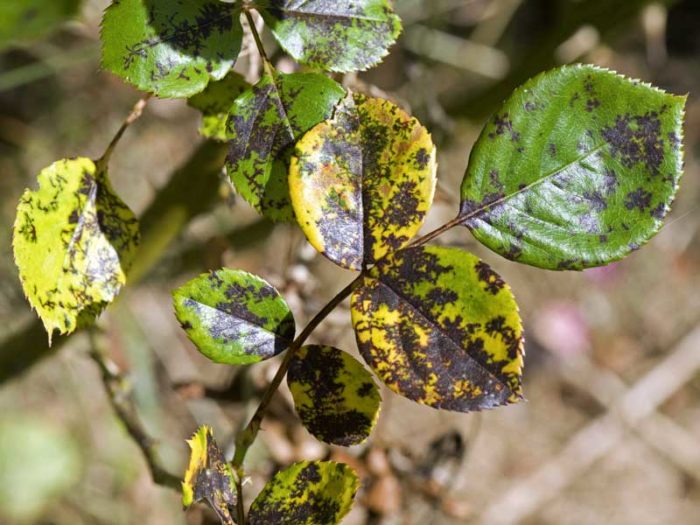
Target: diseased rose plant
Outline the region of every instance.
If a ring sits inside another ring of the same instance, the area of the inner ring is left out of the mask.
[[[400,21],[386,0],[266,0],[225,3],[215,0],[114,0],[103,16],[102,37],[103,66],[143,91],[161,97],[184,98],[203,113],[202,135],[229,144],[225,168],[238,193],[262,214],[276,221],[297,222],[311,245],[332,262],[358,275],[299,332],[285,299],[260,276],[225,268],[197,277],[173,292],[175,315],[201,353],[216,363],[247,365],[285,354],[255,414],[237,437],[233,461],[226,461],[208,426],[201,427],[189,442],[193,454],[182,485],[184,506],[205,500],[225,523],[336,525],[349,510],[360,482],[350,466],[326,461],[298,462],[274,476],[246,512],[242,496],[246,454],[257,435],[269,401],[286,376],[301,423],[319,440],[344,447],[368,439],[382,404],[372,373],[395,393],[433,408],[465,412],[494,408],[522,400],[523,330],[512,290],[488,264],[467,251],[428,244],[452,227],[464,226],[482,243],[507,259],[551,270],[576,270],[608,264],[639,248],[659,230],[676,192],[682,171],[682,128],[685,99],[590,65],[565,66],[539,75],[518,88],[488,121],[472,150],[460,190],[461,204],[454,220],[418,238],[436,187],[436,151],[428,130],[393,102],[348,91],[325,73],[364,70],[379,63],[400,33]],[[39,173],[39,189],[25,192],[19,204],[14,232],[14,252],[25,293],[49,332],[67,333],[91,324],[124,285],[139,236],[136,218],[110,187],[107,162],[129,119],[103,156],[95,161],[84,158],[59,160]],[[369,368],[338,348],[305,344],[317,325],[348,296],[359,351]],[[268,59],[252,16],[257,11],[280,46],[296,61],[317,72],[280,73]],[[233,68],[245,37],[241,21],[246,20],[262,61],[260,80],[251,87]]]

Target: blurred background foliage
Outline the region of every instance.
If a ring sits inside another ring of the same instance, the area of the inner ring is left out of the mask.
[[[439,147],[440,184],[427,229],[453,216],[468,152],[484,121],[516,85],[542,70],[571,61],[591,62],[658,85],[677,94],[690,93],[686,130],[686,172],[675,208],[663,231],[643,250],[620,263],[580,273],[544,272],[510,263],[480,247],[464,230],[451,232],[442,242],[466,247],[487,260],[511,283],[519,300],[527,334],[525,384],[528,403],[483,414],[442,414],[384,393],[386,402],[378,428],[369,444],[345,450],[319,444],[298,425],[286,390],[277,398],[251,457],[253,495],[267,476],[295,459],[332,457],[352,464],[363,477],[364,487],[346,524],[425,524],[480,523],[688,525],[700,522],[700,375],[687,349],[700,349],[700,186],[698,179],[700,104],[700,3],[696,0],[398,0],[395,5],[404,22],[404,33],[384,64],[345,83],[399,101],[430,128]],[[1,1],[0,8],[0,211],[5,226],[0,235],[0,524],[132,524],[215,523],[201,508],[183,515],[177,493],[153,485],[142,457],[111,410],[83,335],[59,340],[52,350],[22,295],[11,253],[11,227],[17,200],[42,167],[61,157],[99,156],[139,95],[99,67],[99,22],[107,0]],[[144,244],[128,290],[101,320],[113,360],[125,370],[144,425],[160,441],[160,455],[171,472],[183,472],[187,438],[199,423],[212,424],[227,448],[238,425],[247,418],[276,366],[276,360],[245,369],[213,365],[199,355],[175,324],[168,291],[201,271],[226,265],[264,275],[284,292],[300,323],[318,310],[351,276],[313,252],[297,228],[264,222],[220,183],[219,170],[226,149],[197,138],[198,114],[183,101],[153,100],[118,148],[111,165],[115,189],[142,218]],[[317,342],[355,350],[347,309],[341,307],[316,332]],[[245,52],[236,69],[249,76],[258,66]],[[293,67],[279,50],[273,55],[281,69]]]

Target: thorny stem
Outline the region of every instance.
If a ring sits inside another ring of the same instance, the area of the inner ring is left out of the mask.
[[[106,168],[112,153],[120,140],[126,129],[140,117],[148,101],[151,97],[151,94],[147,94],[135,104],[130,113],[124,121],[119,129],[111,141],[104,153],[96,163],[98,166],[98,172]]]
[[[128,433],[140,449],[146,461],[153,480],[156,484],[171,488],[175,490],[180,490],[180,479],[166,471],[159,463],[157,452],[157,444],[148,434],[139,420],[131,394],[131,389],[129,383],[123,376],[117,365],[106,355],[98,339],[96,328],[89,328],[88,333],[90,344],[90,355],[100,369],[103,383],[111,405],[115,413],[124,425]]]

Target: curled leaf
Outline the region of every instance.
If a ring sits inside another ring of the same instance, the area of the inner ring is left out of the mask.
[[[240,74],[231,71],[221,80],[209,83],[204,91],[195,95],[188,100],[188,105],[202,112],[202,124],[199,130],[202,136],[220,141],[226,141],[226,130],[229,110],[238,96],[250,86]]]
[[[112,2],[105,12],[101,26],[102,62],[105,68],[140,89],[167,98],[188,97],[202,91],[210,80],[221,80],[233,66],[241,48],[243,31],[240,22],[240,7],[236,4],[222,2],[218,0],[191,0],[184,2],[175,2],[171,0],[121,0]]]
[[[400,20],[386,0],[304,0],[268,0],[262,14],[265,21],[282,47],[298,62],[328,71],[345,72],[365,70],[377,64],[388,53],[388,49],[396,40],[401,31]]]
[[[350,355],[333,347],[312,345],[301,348],[291,361],[287,377],[288,384],[293,397],[296,410],[302,422],[309,432],[322,441],[332,444],[347,446],[358,444],[366,440],[378,418],[381,399],[379,392],[369,372]]]
[[[251,505],[249,517],[249,525],[337,525],[350,509],[359,485],[359,480],[351,468],[344,464],[327,461],[305,461],[297,463],[278,473],[266,485]]]
[[[234,365],[255,363],[274,356],[286,349],[294,338],[295,326],[293,316],[286,302],[272,286],[262,279],[246,272],[227,269],[221,269],[195,278],[173,292],[175,312],[179,322],[199,351],[214,362]]]
[[[291,221],[294,217],[290,202],[288,180],[289,159],[295,142],[310,128],[327,118],[345,92],[341,86],[324,75],[311,73],[281,74],[266,68],[266,72],[258,83],[244,92],[231,107],[228,125],[229,153],[226,166],[230,177],[240,195],[266,217],[275,220]]]
[[[435,147],[427,130],[416,120],[389,101],[355,94],[349,96],[337,107],[333,118],[315,126],[298,143],[290,166],[289,179],[292,201],[298,222],[312,245],[336,264],[346,268],[359,269],[406,245],[419,229],[432,202],[436,181]]]
[[[113,191],[105,171],[98,171],[96,164],[86,157],[58,161],[41,171],[38,177],[39,187],[36,191],[26,190],[19,202],[14,229],[13,245],[15,259],[24,291],[30,303],[42,320],[50,338],[55,329],[62,334],[71,333],[79,324],[91,322],[116,296],[126,281],[126,272],[131,262],[139,240],[138,223],[133,213]]]
[[[516,303],[510,289],[491,268],[472,254],[457,248],[428,247],[409,248],[399,251],[372,269],[364,279],[363,286],[352,295],[352,320],[361,355],[391,390],[412,400],[432,407],[463,412],[485,409],[519,401],[522,397],[521,378],[523,363],[523,340],[521,323]]]
[[[202,425],[188,442],[191,450],[189,465],[182,483],[182,504],[186,508],[197,502],[206,500],[216,513],[224,525],[233,525],[237,499],[235,488],[235,478],[231,466],[225,459],[213,437],[213,430],[209,427]]]
[[[472,151],[468,168],[461,188],[462,202],[460,216],[478,240],[505,257],[523,263],[554,270],[574,270],[603,265],[622,258],[645,243],[658,231],[675,195],[682,170],[682,127],[685,97],[673,96],[648,85],[593,66],[577,65],[559,68],[536,77],[517,89],[487,124]]]

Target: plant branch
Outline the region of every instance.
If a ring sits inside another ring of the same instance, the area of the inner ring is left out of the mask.
[[[324,319],[361,284],[365,275],[361,273],[322,308],[311,320],[290,345],[276,374],[264,393],[259,405],[247,426],[240,432],[236,441],[236,451],[232,463],[235,469],[239,472],[248,450],[256,438],[267,408],[285,376],[295,354],[303,345],[307,339]]]
[[[115,413],[124,425],[128,433],[140,449],[146,461],[153,480],[156,484],[171,488],[175,490],[180,490],[180,479],[166,471],[159,463],[157,452],[157,443],[150,437],[138,418],[128,382],[122,375],[116,363],[107,357],[98,340],[96,329],[92,328],[87,331],[90,341],[90,356],[100,369],[103,383],[111,405]]]
[[[147,103],[151,96],[151,94],[147,94],[136,103],[127,117],[113,138],[102,156],[97,161],[98,171],[106,167],[113,151],[128,127],[140,117]]]

